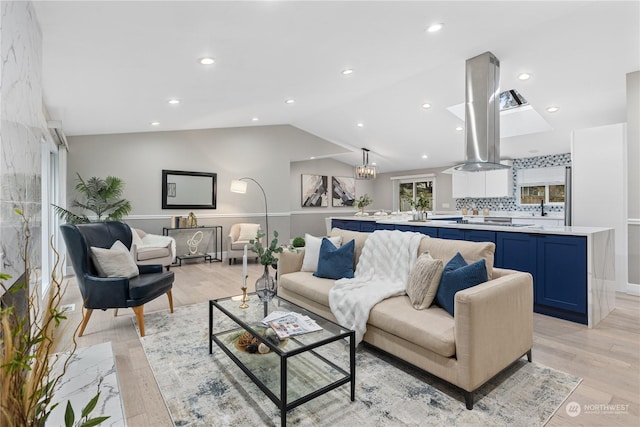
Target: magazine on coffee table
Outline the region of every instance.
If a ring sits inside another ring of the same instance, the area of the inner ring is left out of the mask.
[[[307,333],[324,329],[312,319],[310,317],[293,312],[286,312],[276,311],[273,312],[262,320],[262,324],[266,326],[270,326],[275,332],[277,336],[281,339],[293,336]]]

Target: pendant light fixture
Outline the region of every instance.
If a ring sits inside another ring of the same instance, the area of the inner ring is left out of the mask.
[[[376,167],[373,165],[369,165],[369,161],[368,156],[369,150],[365,148],[362,148],[363,156],[363,164],[360,166],[355,166],[355,178],[359,180],[371,180],[376,178]]]

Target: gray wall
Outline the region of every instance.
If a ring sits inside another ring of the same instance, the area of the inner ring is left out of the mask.
[[[352,207],[332,207],[329,193],[328,207],[302,207],[301,184],[301,174],[309,174],[326,175],[330,186],[332,176],[350,177],[354,174],[353,166],[333,159],[317,159],[305,161],[292,162],[289,184],[289,190],[291,217],[291,237],[302,236],[306,233],[318,236],[326,234],[325,218],[336,216],[351,216],[359,209]],[[372,181],[366,181],[356,180],[356,198],[366,193],[373,197],[374,201],[366,210],[373,211],[384,208],[383,200],[376,200],[374,194],[374,187],[378,184],[378,180]]]
[[[259,181],[267,194],[270,231],[278,230],[282,241],[288,242],[290,233],[290,165],[292,160],[337,153],[345,150],[291,125],[236,128],[83,136],[69,137],[70,152],[68,163],[68,196],[70,200],[77,196],[73,190],[77,172],[84,178],[113,175],[123,179],[126,184],[124,197],[130,200],[133,209],[126,222],[148,232],[162,234],[162,227],[168,227],[171,215],[187,216],[189,209],[161,209],[161,170],[166,169],[217,173],[217,209],[194,210],[200,225],[223,225],[225,237],[230,225],[237,222],[251,222],[264,223],[264,201],[261,191],[255,183],[249,181],[246,195],[231,193],[229,189],[231,180],[247,176]]]
[[[628,173],[628,216],[629,220],[628,229],[628,241],[629,271],[628,278],[630,285],[630,291],[640,294],[640,166],[640,71],[627,74],[626,80],[627,84],[627,153],[628,163],[627,167]]]

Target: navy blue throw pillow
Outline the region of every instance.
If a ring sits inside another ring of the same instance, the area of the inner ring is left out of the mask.
[[[354,278],[353,264],[355,245],[355,241],[352,240],[338,248],[335,247],[333,243],[326,238],[323,238],[320,249],[317,270],[313,275],[317,277],[337,280],[343,278]]]
[[[488,280],[486,266],[484,258],[468,265],[459,252],[458,253],[445,266],[436,296],[436,302],[450,314],[454,316],[454,302],[456,292],[475,286]]]

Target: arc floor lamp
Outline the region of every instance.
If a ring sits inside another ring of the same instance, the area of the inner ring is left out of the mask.
[[[248,177],[244,177],[236,180],[232,180],[230,188],[230,191],[235,193],[246,194],[247,190],[247,182],[244,181],[248,180],[253,181],[261,190],[264,198],[265,210],[265,217],[266,237],[266,241],[268,246],[269,238],[268,213],[267,201],[266,194],[263,187],[261,186],[259,182],[252,178]]]

